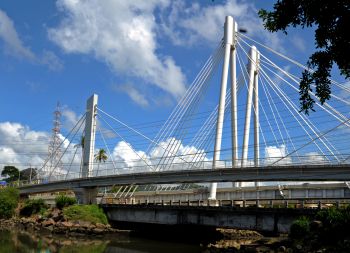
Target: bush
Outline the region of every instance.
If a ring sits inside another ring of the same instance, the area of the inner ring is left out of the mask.
[[[304,217],[301,217],[295,221],[293,223],[290,229],[290,237],[292,238],[299,239],[303,238],[310,233],[310,222],[308,218],[303,216]]]
[[[323,226],[321,231],[319,231],[322,239],[328,242],[335,242],[350,236],[349,228],[350,224],[350,207],[343,209],[331,208],[319,211],[315,217],[322,222]]]
[[[10,187],[6,187],[8,188],[0,189],[0,218],[11,218],[14,213],[14,211],[18,204],[19,196],[19,192],[17,189]]]
[[[72,205],[74,206],[65,207],[63,210],[64,217],[68,220],[77,221],[79,220],[83,221],[87,221],[93,223],[97,223],[108,224],[108,221],[106,216],[103,210],[96,205]]]
[[[46,211],[48,207],[45,203],[43,199],[33,199],[31,200],[26,200],[24,205],[20,211],[20,215],[25,216],[30,216],[34,214],[38,214],[38,213],[42,214]]]
[[[77,201],[76,200],[74,197],[70,197],[65,195],[60,195],[55,198],[56,207],[58,207],[56,208],[63,209],[65,207],[76,204]]]

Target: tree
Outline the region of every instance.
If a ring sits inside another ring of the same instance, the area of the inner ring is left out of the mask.
[[[96,159],[94,160],[98,162],[98,170],[96,171],[99,171],[99,167],[101,162],[104,161],[102,162],[107,162],[105,161],[109,158],[108,157],[105,150],[103,149],[99,149],[97,153],[96,153],[94,157]]]
[[[349,51],[350,45],[349,27],[350,21],[350,4],[349,0],[278,0],[273,7],[273,11],[270,12],[263,9],[259,10],[259,16],[263,19],[265,28],[271,32],[281,31],[287,34],[286,29],[291,26],[295,27],[299,26],[303,27],[316,27],[315,34],[315,43],[318,50],[310,56],[306,66],[315,71],[303,71],[299,89],[300,99],[300,110],[308,114],[310,110],[314,111],[313,107],[315,102],[308,92],[312,90],[312,84],[316,85],[315,94],[322,104],[331,98],[331,86],[330,73],[334,62],[338,67],[340,72],[346,79],[350,79],[350,55]]]
[[[35,178],[37,175],[37,169],[35,168],[29,168],[25,169],[21,171],[20,172],[20,178],[21,180],[30,181],[30,180]]]
[[[14,166],[4,166],[4,167],[1,173],[1,176],[6,177],[8,177],[4,180],[7,182],[11,182],[16,181],[19,179],[20,173],[18,169]]]

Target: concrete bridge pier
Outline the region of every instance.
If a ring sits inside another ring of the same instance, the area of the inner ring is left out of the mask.
[[[97,198],[98,191],[97,187],[91,187],[87,188],[76,188],[72,190],[74,191],[78,204],[97,204],[96,198]]]

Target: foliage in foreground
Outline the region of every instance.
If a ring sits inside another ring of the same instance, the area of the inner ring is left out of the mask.
[[[65,195],[60,195],[55,198],[56,207],[60,209],[64,209],[62,208],[73,205],[77,203],[76,199],[74,197],[70,197]]]
[[[106,216],[103,210],[96,205],[71,205],[73,206],[65,207],[63,210],[64,217],[68,220],[75,221],[80,221],[78,220],[87,221],[93,223],[97,223],[108,224],[108,221]]]
[[[295,221],[293,223],[290,229],[290,237],[293,238],[298,239],[302,238],[310,232],[310,222],[308,218],[303,216],[304,217],[301,217]]]
[[[337,242],[339,240],[346,239],[350,237],[350,233],[349,229],[350,225],[350,205],[348,208],[342,209],[333,208],[322,210],[317,213],[316,218],[322,222],[322,227],[319,232],[321,237],[323,241],[331,243]]]
[[[17,189],[10,187],[6,187],[8,188],[0,189],[0,218],[11,218],[14,213],[14,211],[18,204],[19,196],[19,192]]]
[[[298,219],[292,224],[290,234],[291,238],[303,243],[306,248],[306,252],[313,252],[313,250],[326,249],[326,252],[349,252],[350,244],[350,232],[349,228],[350,224],[350,206],[344,209],[332,208],[320,210],[315,217],[316,221],[310,221],[307,217],[302,217]]]
[[[307,113],[312,110],[315,102],[313,98],[310,94],[310,91],[314,91],[316,96],[322,104],[331,97],[331,82],[330,78],[333,65],[337,65],[341,73],[346,79],[350,79],[350,54],[344,52],[348,52],[348,46],[350,42],[350,37],[348,36],[349,14],[349,1],[301,0],[280,0],[275,3],[271,12],[263,9],[259,11],[259,16],[263,19],[265,28],[271,32],[281,31],[286,33],[288,28],[300,26],[303,27],[315,27],[315,43],[317,50],[309,58],[307,65],[308,69],[313,69],[316,71],[309,71],[305,70],[302,74],[302,78],[300,84],[300,100],[301,110]],[[315,85],[315,89],[311,86]]]
[[[20,215],[25,216],[30,216],[34,214],[38,214],[38,213],[42,214],[46,211],[48,207],[45,203],[43,199],[33,199],[29,200],[26,200],[23,207],[22,207],[20,211]]]

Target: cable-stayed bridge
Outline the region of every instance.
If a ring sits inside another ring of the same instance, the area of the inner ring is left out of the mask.
[[[61,152],[59,156],[52,152],[54,159],[49,157],[40,170],[36,179],[20,188],[22,193],[32,193],[68,189],[83,189],[83,194],[96,197],[98,187],[109,187],[116,186],[118,195],[132,197],[136,192],[147,191],[147,185],[157,185],[156,189],[161,191],[176,190],[181,194],[181,187],[176,188],[179,184],[194,188],[208,188],[208,199],[213,200],[217,199],[217,188],[230,186],[234,189],[243,189],[247,184],[256,188],[274,185],[278,190],[284,182],[296,182],[317,181],[321,191],[327,189],[327,181],[350,181],[350,149],[349,138],[350,134],[349,101],[350,89],[346,84],[332,80],[332,99],[322,104],[316,102],[315,111],[307,115],[299,111],[299,75],[302,70],[313,71],[300,63],[238,31],[238,26],[232,17],[226,17],[224,36],[163,125],[158,122],[139,125],[128,124],[118,117],[109,113],[98,105],[98,98],[95,94],[88,100],[85,112],[58,147]],[[308,94],[317,101],[314,85]],[[219,182],[229,182],[224,186]]]

